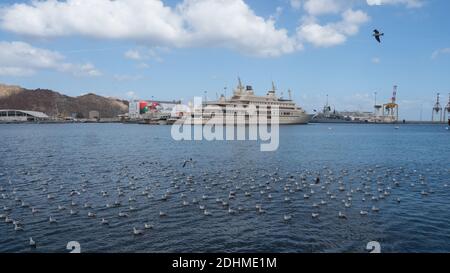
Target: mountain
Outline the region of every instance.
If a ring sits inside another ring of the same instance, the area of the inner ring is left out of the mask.
[[[17,86],[12,86],[0,84],[0,109],[29,110],[43,112],[50,116],[60,116],[65,117],[75,115],[79,118],[88,118],[90,111],[98,111],[101,118],[113,118],[120,114],[124,114],[128,112],[128,103],[127,101],[99,96],[92,93],[77,97],[70,97],[51,90],[43,89],[30,90]]]

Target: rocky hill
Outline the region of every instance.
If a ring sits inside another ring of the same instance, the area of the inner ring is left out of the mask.
[[[0,84],[0,109],[6,109],[29,110],[43,112],[50,116],[58,116],[62,117],[71,116],[75,113],[78,118],[88,118],[90,111],[98,111],[101,118],[113,118],[128,112],[128,102],[118,99],[99,96],[91,93],[77,97],[70,97],[51,90],[43,89],[30,90],[22,88],[18,86],[10,86]]]

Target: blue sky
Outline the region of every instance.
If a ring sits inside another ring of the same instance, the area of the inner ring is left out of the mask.
[[[194,96],[202,96],[206,90],[209,98],[214,98],[227,87],[228,96],[236,85],[238,74],[246,84],[253,85],[257,93],[263,95],[274,80],[280,91],[293,90],[294,99],[303,107],[310,111],[321,108],[329,93],[330,103],[340,110],[371,110],[374,91],[378,92],[378,101],[387,101],[391,96],[393,84],[400,86],[398,94],[401,118],[418,119],[423,108],[423,119],[429,119],[437,91],[441,93],[443,106],[447,103],[450,86],[450,20],[448,15],[450,1],[442,0],[277,0],[270,1],[248,0],[120,0],[118,6],[107,0],[25,1],[3,0],[0,6],[0,83],[20,85],[27,88],[49,88],[68,95],[76,96],[88,92],[124,98],[190,99]],[[374,27],[386,33],[379,45],[371,35]]]

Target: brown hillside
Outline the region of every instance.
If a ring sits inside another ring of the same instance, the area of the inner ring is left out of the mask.
[[[128,110],[128,102],[116,99],[99,96],[91,93],[83,96],[75,97],[66,96],[54,91],[45,89],[28,90],[17,86],[0,85],[0,109],[9,109],[28,110],[44,112],[50,116],[70,116],[74,114],[81,118],[89,117],[89,111],[98,111],[101,118],[110,118],[117,117],[117,115],[126,113]]]

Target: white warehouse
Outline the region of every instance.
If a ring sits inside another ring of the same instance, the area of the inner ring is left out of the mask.
[[[7,109],[5,110],[0,110],[0,122],[20,122],[35,121],[48,120],[49,116],[44,113],[35,111],[19,110],[13,110]]]

